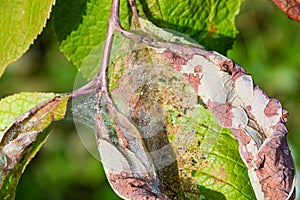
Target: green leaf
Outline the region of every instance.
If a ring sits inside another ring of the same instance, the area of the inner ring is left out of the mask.
[[[22,173],[27,165],[41,147],[45,141],[51,128],[52,122],[64,118],[69,97],[68,95],[51,97],[48,101],[37,104],[37,98],[32,98],[33,95],[27,94],[23,97],[25,100],[23,106],[27,108],[34,106],[33,108],[17,118],[14,121],[2,134],[0,145],[0,168],[1,180],[0,187],[1,185],[0,195],[1,199],[13,199],[15,194],[15,190]],[[14,105],[13,99],[17,96],[16,101],[19,105],[21,94],[20,94],[5,98],[0,104],[1,105]],[[37,94],[46,99],[54,94]],[[5,100],[9,99],[9,104]],[[33,102],[29,102],[31,98]]]
[[[22,0],[24,1],[10,0],[12,1],[1,0],[0,3],[1,7],[0,8],[0,58],[1,56],[0,65],[0,77],[3,73],[7,65],[16,60],[27,50],[37,36],[42,30],[45,25],[48,18],[50,14],[51,8],[55,1],[56,0]]]
[[[62,3],[58,1],[58,4],[64,6],[56,6],[53,15],[55,32],[60,41],[60,49],[68,59],[72,61],[74,64],[82,73],[85,78],[90,79],[96,74],[101,58],[102,46],[105,39],[109,17],[111,2],[111,0],[92,0],[83,5],[83,1],[77,1],[77,4],[71,0],[69,0]],[[123,27],[128,28],[129,26],[130,12],[127,5],[127,0],[121,0],[121,8],[120,17]],[[77,15],[73,18],[73,12],[66,12],[66,7],[69,7],[76,4]],[[64,21],[70,22],[73,19],[72,25],[65,26]],[[64,13],[65,17],[61,18],[60,13]],[[66,38],[66,33],[71,33],[67,36]]]
[[[192,0],[194,1],[182,0],[169,1],[163,0],[158,1],[150,0],[141,0],[137,2],[141,16],[148,19],[158,26],[175,30],[188,35],[206,48],[206,49],[218,51],[225,54],[227,50],[231,48],[235,37],[236,37],[237,31],[234,25],[234,18],[238,13],[242,0],[235,0],[223,1],[221,0],[207,1]],[[85,78],[90,79],[95,75],[98,69],[102,52],[102,45],[104,41],[107,27],[111,1],[107,0],[92,0],[85,4],[83,0],[74,2],[69,0],[62,3],[58,2],[53,14],[55,31],[57,36],[60,41],[60,48],[67,58],[73,62],[74,64],[82,73]],[[129,27],[130,15],[126,0],[121,0],[120,17],[122,25],[125,29]],[[70,22],[70,26],[65,24]]]
[[[202,186],[199,189],[201,194],[206,193],[212,200],[217,198],[213,198],[213,192],[207,192],[207,189],[214,191],[218,191],[228,199],[255,199],[255,195],[249,180],[247,168],[241,159],[239,153],[238,144],[234,136],[229,129],[221,128],[217,121],[212,115],[210,111],[202,106],[197,106],[194,113],[193,113],[185,120],[189,122],[185,126],[191,129],[197,130],[197,135],[191,144],[187,149],[185,154],[188,162],[183,163],[184,174],[188,177],[195,179],[198,184]],[[217,199],[222,199],[221,196]]]
[[[226,1],[220,0],[177,0],[173,1],[163,0],[138,0],[142,5],[138,7],[141,12],[140,16],[149,20],[159,27],[171,29],[185,34],[191,37],[208,50],[213,50],[225,54],[227,50],[232,48],[233,43],[237,33],[237,30],[234,23],[235,17],[239,12],[241,4],[244,0],[230,0]]]
[[[82,23],[83,16],[86,12],[87,0],[57,0],[55,5],[51,14],[53,17],[53,23],[58,41],[61,42],[66,39],[66,38],[72,31],[77,29],[80,23]]]

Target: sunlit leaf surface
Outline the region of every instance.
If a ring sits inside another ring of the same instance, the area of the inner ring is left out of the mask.
[[[74,64],[82,73],[85,78],[90,79],[95,75],[98,69],[101,57],[103,41],[105,40],[106,32],[109,16],[111,0],[94,0],[86,2],[78,1],[78,3],[68,0],[69,1],[57,2],[62,6],[55,7],[53,15],[54,17],[54,24],[55,32],[60,42],[60,48],[67,58],[73,62]],[[121,8],[120,17],[125,28],[129,28],[129,22],[130,12],[129,12],[126,0],[121,0]],[[65,27],[65,22],[73,18],[77,19],[73,26]],[[70,4],[74,5],[73,8],[77,12],[66,12],[66,9],[70,9]],[[65,33],[69,33],[68,37]]]
[[[1,0],[0,3],[0,64],[0,76],[2,75],[7,65],[16,60],[26,51],[36,38],[42,30],[45,25],[50,13],[54,0],[22,0],[24,1],[13,0],[9,1]]]

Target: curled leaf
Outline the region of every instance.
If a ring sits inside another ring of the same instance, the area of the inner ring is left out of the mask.
[[[26,166],[41,147],[47,138],[50,126],[53,122],[62,119],[65,115],[67,102],[70,96],[66,95],[64,96],[56,96],[49,100],[35,106],[35,107],[21,115],[20,117],[16,118],[14,122],[3,131],[0,144],[0,170],[1,178],[0,187],[1,185],[0,196],[4,199],[9,198],[13,198],[18,181]],[[13,102],[10,102],[13,106]]]
[[[159,179],[157,177],[156,172],[150,157],[147,153],[141,137],[140,132],[129,120],[120,113],[109,103],[104,100],[102,95],[100,94],[97,108],[98,112],[96,113],[97,119],[97,143],[101,158],[101,161],[104,167],[107,178],[112,187],[119,196],[126,199],[169,199],[166,195],[161,192]]]
[[[36,106],[49,100],[55,97],[55,93],[39,93],[35,92],[31,93],[22,92],[22,93],[12,95],[1,99],[0,104],[0,129],[1,137],[2,139],[3,132],[7,127],[13,123],[15,119],[30,110]]]

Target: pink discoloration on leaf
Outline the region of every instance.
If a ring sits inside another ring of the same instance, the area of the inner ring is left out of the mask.
[[[235,129],[233,128],[231,129],[234,134],[237,138],[239,142],[239,144],[242,144],[240,145],[245,146],[250,143],[251,139],[250,137],[238,137],[240,136],[247,135],[245,131],[246,130],[240,129]]]
[[[287,199],[292,194],[294,186],[294,167],[293,162],[286,138],[287,131],[285,127],[282,123],[278,123],[274,128],[274,134],[269,137],[261,148],[255,160],[254,160],[257,167],[256,173],[261,181],[262,187],[265,192],[265,198],[276,199]]]
[[[231,131],[233,132],[237,139],[238,140],[240,152],[241,156],[245,163],[248,167],[252,167],[252,162],[254,158],[254,155],[247,149],[247,145],[250,143],[251,139],[251,137],[244,131],[246,130],[240,129],[236,129],[232,128]]]
[[[151,187],[149,185],[151,182],[138,179],[133,177],[127,176],[123,174],[114,174],[110,173],[112,174],[108,174],[108,176],[110,183],[115,190],[116,191],[124,198],[132,199],[151,200],[165,200],[169,199],[166,195],[162,194],[160,196],[156,194],[155,194],[151,191]]]
[[[180,55],[169,51],[164,51],[163,53],[164,57],[166,57],[169,61],[171,65],[172,63],[172,67],[177,71],[181,71],[181,66],[186,64],[187,62],[187,60]]]
[[[216,102],[209,102],[208,105],[208,107],[214,115],[218,120],[221,125],[225,127],[232,127],[233,114],[231,111],[232,107],[233,108],[232,104],[229,103],[225,104],[220,104]]]
[[[198,88],[201,80],[201,75],[199,74],[194,74],[192,73],[188,74],[184,73],[183,75],[185,79],[189,82],[195,91],[198,92]]]
[[[252,110],[252,106],[250,105],[249,105],[245,107],[248,109],[246,110],[251,111]]]
[[[202,72],[202,66],[200,65],[198,65],[194,67],[194,73],[198,73]]]
[[[281,110],[281,106],[278,100],[274,99],[271,99],[266,106],[264,110],[264,112],[267,117],[270,117],[275,116],[280,114],[277,112]]]

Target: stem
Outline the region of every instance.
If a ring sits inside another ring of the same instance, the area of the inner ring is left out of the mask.
[[[102,89],[107,90],[108,85],[107,74],[108,64],[109,66],[110,53],[112,45],[114,34],[115,29],[116,30],[115,26],[116,20],[118,23],[119,19],[119,16],[118,18],[119,12],[119,0],[112,0],[112,4],[111,8],[109,21],[107,30],[106,39],[104,45],[103,53],[102,54],[102,58],[99,71],[97,76],[96,79],[98,80],[97,83],[98,85],[100,80],[102,83]]]
[[[197,54],[205,56],[209,53],[201,46],[196,44],[191,44],[191,46],[186,46],[180,45],[175,43],[165,42],[156,41],[151,38],[143,36],[138,35],[134,33],[124,30],[121,26],[117,26],[116,29],[120,34],[129,39],[130,39],[141,42],[151,47],[165,49],[171,50],[178,53],[183,54],[190,53]]]
[[[132,12],[134,18],[138,18],[138,11],[136,5],[135,0],[127,0],[129,1]]]
[[[87,95],[85,94],[90,94],[96,91],[96,79],[92,79],[91,81],[79,88],[72,92],[71,97],[73,98],[78,96]]]
[[[108,82],[107,71],[109,64],[111,50],[114,36],[114,31],[116,30],[116,26],[121,27],[119,28],[123,29],[120,24],[119,15],[120,0],[112,0],[112,2],[109,21],[107,31],[106,38],[102,55],[102,58],[99,71],[96,78],[97,82],[96,83],[99,89],[101,86],[101,94],[104,94],[108,102],[112,103],[108,90]]]
[[[108,84],[107,71],[109,64],[110,57],[110,53],[112,46],[114,34],[117,26],[123,30],[123,29],[120,24],[119,15],[119,8],[120,0],[112,0],[112,2],[109,21],[104,45],[100,67],[96,77],[88,83],[80,88],[72,92],[71,96],[74,97],[92,93],[93,92],[99,92],[99,88],[100,89],[102,94],[105,94],[106,98],[110,103],[111,101],[108,91]]]

